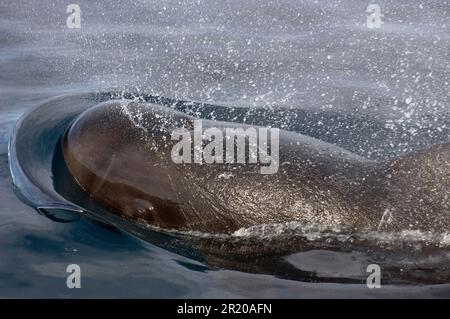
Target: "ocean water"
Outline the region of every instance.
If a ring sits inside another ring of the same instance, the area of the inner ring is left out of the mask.
[[[391,157],[433,144],[450,141],[450,2],[445,0],[427,1],[376,1],[382,12],[380,28],[369,28],[366,23],[368,2],[359,0],[325,1],[286,0],[278,1],[137,1],[77,1],[81,9],[81,29],[67,28],[66,1],[2,1],[0,5],[0,297],[259,297],[292,298],[328,297],[450,297],[450,285],[441,284],[387,284],[378,289],[367,289],[364,279],[366,266],[371,259],[357,251],[336,252],[313,249],[281,257],[291,266],[331,280],[291,276],[265,265],[262,269],[199,258],[135,236],[116,227],[85,217],[69,223],[55,222],[18,199],[14,192],[7,160],[7,144],[15,122],[26,111],[52,97],[69,94],[58,107],[69,110],[77,95],[94,92],[115,92],[118,96],[129,94],[163,97],[175,101],[195,101],[212,105],[201,116],[212,118],[220,117],[224,109],[253,110],[247,117],[238,117],[236,121],[261,122],[304,133],[347,148],[356,153],[374,159]],[[80,265],[82,272],[82,289],[68,289],[66,266],[74,263]],[[350,282],[339,278],[358,278]],[[183,110],[190,112],[190,103]],[[256,236],[262,242],[265,236]]]

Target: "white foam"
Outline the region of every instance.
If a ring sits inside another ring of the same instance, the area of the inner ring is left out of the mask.
[[[219,233],[209,233],[197,231],[188,231],[169,229],[165,229],[146,224],[144,226],[156,231],[174,235],[180,235],[189,237],[228,240],[259,240],[263,241],[280,239],[284,241],[296,238],[303,238],[312,242],[326,241],[349,242],[367,242],[378,245],[404,245],[419,248],[423,246],[432,246],[442,248],[450,248],[450,233],[446,232],[441,233],[431,232],[425,232],[417,230],[405,230],[397,232],[365,231],[356,232],[346,229],[332,228],[321,225],[308,224],[308,225],[298,222],[288,222],[286,223],[264,224],[240,229],[231,234]]]

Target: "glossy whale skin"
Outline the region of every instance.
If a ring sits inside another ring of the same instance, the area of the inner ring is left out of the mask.
[[[183,128],[192,131],[196,118],[163,106],[141,103],[106,102],[89,109],[77,117],[65,134],[63,141],[63,151],[66,164],[75,181],[93,198],[113,212],[132,220],[164,228],[212,233],[231,233],[243,227],[295,221],[335,228],[358,230],[405,230],[442,231],[449,230],[450,145],[440,145],[386,162],[377,162],[365,159],[336,146],[296,133],[279,130],[279,168],[275,174],[261,174],[261,163],[227,164],[216,163],[208,164],[175,164],[171,157],[171,150],[178,141],[170,138],[175,129]],[[226,128],[248,128],[247,125],[203,120],[203,129],[214,127],[225,132]]]

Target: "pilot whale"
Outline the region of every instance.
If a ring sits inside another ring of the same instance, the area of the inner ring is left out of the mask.
[[[180,140],[174,139],[174,132],[183,132],[194,139],[196,118],[157,104],[134,102],[112,101],[94,106],[78,116],[67,129],[62,140],[63,157],[68,170],[77,184],[93,199],[112,212],[130,220],[166,229],[230,234],[242,228],[265,224],[284,223],[294,221],[334,228],[343,228],[358,231],[394,231],[409,230],[432,231],[450,231],[450,144],[441,144],[387,161],[375,161],[366,159],[334,145],[297,133],[279,130],[277,138],[277,171],[272,174],[263,174],[262,169],[268,165],[259,161],[251,161],[248,153],[244,162],[231,162],[174,161],[173,152]],[[225,132],[230,128],[248,130],[250,126],[242,124],[202,120],[203,129],[213,128],[217,132]],[[271,143],[266,151],[274,153],[275,147]],[[246,147],[250,149],[251,140],[246,136]],[[227,134],[216,134],[221,138],[225,139]],[[192,154],[196,151],[192,144]]]

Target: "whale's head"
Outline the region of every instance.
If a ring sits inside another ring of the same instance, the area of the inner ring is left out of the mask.
[[[167,160],[167,156],[164,156],[165,149],[162,144],[145,148],[148,143],[143,143],[140,128],[136,127],[128,115],[124,111],[120,103],[113,102],[95,107],[80,115],[72,124],[66,132],[63,139],[63,153],[65,164],[76,183],[92,198],[113,212],[129,218],[151,225],[169,229],[183,229],[187,223],[179,203],[183,198],[177,194],[177,186],[173,181],[172,177],[176,172]]]

